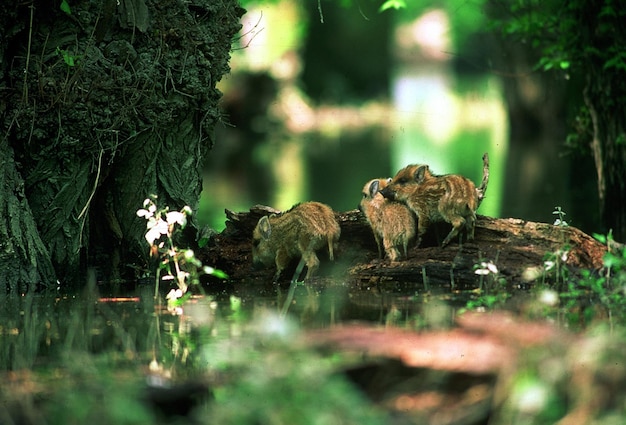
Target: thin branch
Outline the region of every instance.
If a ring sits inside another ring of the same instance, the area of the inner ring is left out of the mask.
[[[105,149],[101,149],[99,153],[98,160],[97,174],[94,182],[94,186],[90,195],[86,203],[78,217],[78,219],[81,219],[88,209],[90,204],[97,189],[101,172],[102,157]]]
[[[321,4],[321,0],[318,0],[318,10],[320,17],[320,23],[324,24],[324,19]]]
[[[259,29],[255,34],[254,32],[255,30],[259,25],[263,17],[263,15],[262,10],[259,17],[259,18],[252,28],[245,33],[240,35],[239,37],[234,39],[238,41],[249,34],[253,34],[246,44],[247,45],[237,48],[233,48],[232,51],[241,50],[248,48],[253,40],[254,40],[259,33],[265,29],[263,28]]]
[[[32,39],[33,22],[34,10],[34,6],[30,4],[30,19],[29,28],[28,43],[27,50],[26,63],[24,71],[23,96],[22,100],[23,104],[27,104],[28,100],[28,74],[30,59]]]

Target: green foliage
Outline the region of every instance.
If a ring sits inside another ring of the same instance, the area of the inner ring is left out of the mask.
[[[433,9],[441,9],[445,11],[450,22],[450,35],[455,49],[458,50],[462,48],[469,35],[484,31],[488,23],[483,6],[486,0],[479,0],[470,2],[463,0],[443,0],[435,2],[424,0],[414,0],[409,2],[405,2],[405,7],[395,13],[399,21],[409,22],[414,20],[423,13]]]
[[[600,319],[608,318],[610,322],[624,324],[626,319],[625,277],[622,271],[620,275],[621,284],[615,285],[608,276],[598,276],[587,270],[583,270],[581,279],[568,281],[567,289],[560,294],[562,311],[567,325],[572,328],[579,328],[588,326],[593,322]],[[620,259],[620,264],[623,268],[626,263],[625,259]]]
[[[116,375],[116,369],[110,364],[103,363],[101,359],[88,356],[81,356],[79,361],[69,364],[65,376],[56,385],[55,391],[50,399],[44,405],[42,409],[46,417],[46,423],[55,424],[84,424],[88,423],[93,425],[108,424],[135,425],[157,423],[154,415],[141,400],[142,380],[138,375]]]
[[[407,6],[406,0],[382,0],[382,3],[379,8],[379,12],[383,12],[389,10],[397,10],[406,8]],[[277,4],[284,0],[240,0],[240,4],[245,8],[261,4]],[[339,4],[343,7],[349,7],[354,4],[359,3],[354,0],[341,0]],[[323,3],[319,0],[312,0],[318,2],[318,9],[321,9],[323,12]],[[64,2],[67,0],[63,0]]]
[[[67,14],[70,15],[72,14],[70,6],[67,0],[62,0],[60,5],[60,9]]]
[[[617,71],[626,71],[626,52],[622,51],[618,51],[620,52],[615,52],[614,56],[607,59],[603,66],[603,70],[610,71],[612,67]]]
[[[545,284],[550,281],[557,286],[564,282],[568,279],[569,273],[566,263],[569,253],[569,246],[566,246],[553,252],[549,252],[544,255],[543,262],[544,260],[543,266],[542,283]]]
[[[57,47],[56,51],[59,56],[63,58],[64,61],[68,67],[74,67],[78,62],[77,56],[70,54],[67,50],[61,49]]]
[[[531,316],[550,317],[564,321],[568,327],[577,329],[586,327],[599,318],[607,317],[612,321],[622,324],[626,324],[626,249],[622,246],[616,246],[610,231],[608,235],[593,235],[596,239],[609,246],[609,250],[605,255],[603,261],[604,266],[601,272],[582,270],[576,274],[566,265],[571,250],[567,243],[561,248],[545,254],[542,265],[528,270],[525,274],[525,279],[537,281],[535,289],[535,301],[529,305],[528,311]],[[485,311],[503,306],[511,295],[507,289],[507,282],[500,274],[495,262],[484,260],[474,266],[475,274],[480,276],[479,289],[473,292],[472,297],[460,311],[471,310]],[[566,214],[558,205],[552,213],[558,217],[553,225],[563,227],[569,226],[564,219]]]
[[[230,376],[236,377],[215,390],[215,400],[209,407],[203,423],[227,424],[300,424],[304,425],[327,424],[380,424],[389,423],[386,415],[377,409],[340,374],[336,373],[337,366],[347,362],[336,356],[328,358],[295,344],[299,332],[293,323],[267,312],[256,319],[248,333],[238,341],[236,351],[232,347],[232,342],[224,341],[205,347],[206,363],[212,368],[229,372]]]
[[[534,368],[530,367],[515,374],[512,383],[511,391],[506,408],[518,412],[523,412],[528,416],[533,418],[532,423],[541,424],[549,424],[556,423],[563,415],[567,410],[566,408],[567,404],[565,399],[559,395],[556,387],[544,377],[539,374]]]
[[[529,44],[540,52],[540,57],[536,65],[536,69],[569,71],[571,67],[578,69],[583,65],[600,64],[605,71],[623,72],[626,68],[626,54],[623,48],[624,37],[617,36],[626,16],[626,10],[616,4],[614,0],[605,0],[597,2],[578,0],[564,2],[558,1],[516,0],[509,3],[509,13],[506,18],[496,22],[495,26],[501,29],[503,33],[515,37]]]
[[[565,2],[558,0],[541,1],[537,0],[515,0],[501,5],[508,5],[508,10],[504,13],[504,17],[494,22],[493,26],[506,35],[517,39],[532,46],[539,54],[535,69],[546,71],[553,70],[561,72],[565,78],[569,78],[571,73],[583,76],[597,75],[601,69],[606,73],[603,77],[608,81],[615,79],[621,82],[626,66],[626,53],[623,48],[626,36],[623,30],[626,19],[626,9],[614,0],[604,0],[593,2],[586,0],[576,0]],[[585,129],[589,128],[589,121],[584,119]],[[618,93],[606,93],[609,98]]]
[[[553,215],[557,215],[557,218],[554,223],[555,226],[567,227],[568,223],[564,220],[565,215],[568,215],[562,209],[560,206],[556,206],[554,211],[552,213]]]
[[[622,249],[612,250],[606,253],[603,260],[604,266],[600,272],[588,270],[581,270],[579,276],[573,276],[565,264],[569,250],[565,248],[552,253],[547,254],[544,264],[543,280],[539,286],[537,298],[544,307],[542,315],[562,319],[568,327],[576,329],[585,328],[598,319],[608,318],[611,322],[626,323],[626,250]],[[613,237],[609,235],[594,235],[598,240],[609,245]],[[548,287],[555,287],[558,291],[558,299],[553,300],[545,294],[552,292]]]
[[[591,155],[589,139],[590,140],[592,136],[592,123],[590,114],[586,106],[581,105],[575,113],[575,118],[573,122],[573,129],[567,136],[565,144],[567,148],[574,152],[585,155]]]
[[[479,288],[472,294],[472,298],[466,304],[465,308],[460,311],[471,310],[480,310],[478,311],[490,310],[502,306],[510,296],[507,286],[506,279],[500,275],[499,271],[495,263],[491,261],[482,260],[479,264],[474,264],[474,273],[479,276]]]
[[[392,9],[396,10],[403,9],[407,7],[405,0],[387,0],[379,7],[379,12],[383,12],[387,10]]]

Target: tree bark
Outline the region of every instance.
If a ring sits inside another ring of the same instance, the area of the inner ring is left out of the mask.
[[[14,293],[23,293],[36,288],[38,283],[44,283],[50,287],[54,282],[55,275],[50,256],[39,235],[30,206],[24,192],[24,183],[15,166],[13,152],[10,146],[4,141],[0,141],[0,204],[0,288],[5,288]]]
[[[586,76],[586,85],[584,91],[584,101],[590,117],[591,151],[596,168],[601,217],[607,229],[612,229],[615,240],[626,241],[626,108],[624,104],[626,97],[626,83],[624,79],[624,71],[626,60],[621,55],[623,43],[626,39],[626,30],[623,24],[626,13],[621,9],[617,9],[616,15],[604,14],[603,3],[585,2],[577,18],[580,22],[580,50],[583,56],[583,71]]]
[[[363,215],[358,210],[336,213],[342,231],[338,248],[335,253],[335,264],[331,264],[323,252],[319,252],[322,265],[318,279],[325,283],[340,282],[365,288],[378,285],[393,289],[437,288],[466,289],[479,287],[482,278],[475,273],[475,266],[491,261],[497,268],[499,273],[482,279],[488,282],[490,278],[505,278],[509,287],[529,285],[544,278],[554,280],[550,270],[545,270],[546,259],[562,262],[560,270],[575,274],[580,269],[600,270],[607,248],[588,235],[571,226],[564,227],[515,219],[501,219],[479,216],[476,223],[475,240],[461,245],[453,243],[445,248],[439,247],[438,236],[446,236],[450,226],[445,224],[431,228],[427,233],[421,247],[411,247],[406,260],[395,262],[377,259],[377,248],[372,232]],[[252,232],[260,217],[277,211],[265,206],[255,206],[248,212],[234,212],[226,210],[227,221],[225,230],[214,237],[211,246],[201,254],[205,264],[213,265],[227,272],[233,281],[268,284],[272,279],[275,269],[256,270],[252,269],[251,248]],[[290,280],[297,261],[282,277],[283,283]]]
[[[609,1],[548,2],[519,4],[513,9],[500,2],[486,2],[487,12],[507,30],[507,40],[503,41],[501,69],[514,71],[515,78],[503,77],[511,123],[511,145],[509,171],[516,182],[506,190],[505,205],[510,205],[504,214],[520,215],[511,208],[528,208],[537,211],[537,203],[524,201],[525,188],[530,186],[534,177],[541,176],[535,186],[568,211],[578,226],[600,232],[612,230],[615,238],[623,241],[626,237],[626,128],[624,101],[626,97],[626,85],[624,78],[626,63],[623,53],[626,30],[623,24],[626,11]],[[543,153],[515,134],[536,130],[543,136],[534,138],[548,147]],[[566,164],[554,154],[575,148],[569,169],[558,167]],[[568,140],[560,149],[555,141],[565,141],[564,123],[570,116],[575,128],[569,131]],[[549,73],[531,70],[542,58],[553,69]],[[569,175],[569,185],[563,186],[566,171]],[[560,201],[566,196],[571,197],[569,204]],[[510,40],[510,35],[520,37],[520,41]]]
[[[221,94],[214,86],[227,71],[232,37],[240,28],[239,19],[243,11],[234,0],[219,1],[201,0],[191,3],[171,1],[137,0],[90,2],[70,2],[71,11],[62,11],[57,3],[33,0],[13,7],[11,25],[3,27],[6,44],[2,46],[3,91],[0,100],[0,119],[3,125],[2,144],[11,147],[16,154],[3,157],[5,168],[12,167],[24,181],[24,196],[31,208],[22,210],[24,224],[32,220],[37,226],[12,227],[9,236],[14,240],[40,240],[55,272],[37,263],[38,273],[26,272],[34,266],[23,258],[34,258],[40,254],[31,243],[25,255],[13,258],[19,281],[28,285],[39,282],[50,284],[58,278],[65,286],[83,282],[87,266],[96,267],[102,279],[135,278],[135,273],[128,263],[140,268],[147,262],[148,248],[144,241],[145,221],[134,214],[147,196],[158,195],[158,206],[179,209],[186,205],[196,210],[201,188],[201,164],[212,143],[212,131],[220,115],[217,104]],[[0,205],[10,203],[12,182],[1,189]],[[0,229],[10,227],[10,215],[0,217]],[[192,236],[180,244],[192,243]]]

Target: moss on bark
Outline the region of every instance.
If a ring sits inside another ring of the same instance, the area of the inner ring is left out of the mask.
[[[89,264],[99,267],[106,278],[130,277],[128,263],[137,263],[148,251],[142,239],[146,224],[134,214],[149,194],[159,195],[159,204],[179,208],[186,204],[195,209],[201,188],[201,163],[212,143],[213,128],[220,116],[217,105],[221,94],[214,86],[229,69],[228,62],[232,37],[240,28],[239,19],[243,12],[235,0],[195,0],[191,2],[138,0],[104,0],[100,2],[70,2],[71,13],[61,12],[57,2],[36,1],[18,6],[13,24],[5,30],[2,107],[3,140],[15,151],[16,170],[24,179],[24,191],[40,236],[62,283],[79,282]]]

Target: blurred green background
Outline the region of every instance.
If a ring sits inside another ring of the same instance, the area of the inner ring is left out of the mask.
[[[497,217],[515,217],[552,223],[552,212],[557,204],[574,217],[572,224],[587,230],[596,226],[593,178],[577,177],[583,167],[564,154],[567,99],[561,100],[559,120],[528,133],[510,126],[509,118],[514,111],[506,87],[515,84],[520,94],[540,105],[546,89],[519,69],[532,70],[532,59],[513,61],[490,27],[489,1],[413,1],[404,9],[379,12],[381,2],[368,0],[357,2],[275,0],[243,3],[247,10],[231,61],[231,74],[221,81],[223,121],[216,131],[215,144],[206,163],[199,221],[219,231],[224,228],[224,209],[247,211],[253,204],[264,204],[282,210],[309,199],[324,202],[339,212],[357,207],[363,185],[372,178],[393,176],[397,170],[411,163],[428,163],[435,174],[460,173],[479,183],[482,175],[482,153],[490,152],[491,174],[487,197],[477,213]],[[511,145],[511,139],[524,142]]]

